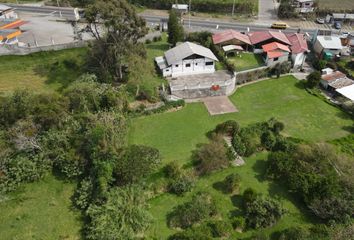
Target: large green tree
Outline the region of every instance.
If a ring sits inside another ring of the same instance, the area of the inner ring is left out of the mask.
[[[168,41],[172,46],[176,46],[176,44],[184,39],[184,32],[183,27],[180,23],[179,19],[175,10],[171,10],[169,15],[168,26]]]
[[[89,24],[88,28],[90,32],[95,39],[94,43],[92,44],[88,60],[88,69],[97,75],[101,81],[120,83],[125,81],[126,74],[129,70],[129,60],[130,56],[135,54],[144,57],[145,51],[140,43],[138,43],[138,39],[142,38],[147,32],[145,21],[137,15],[134,8],[125,0],[97,0],[92,4],[88,5],[85,12],[85,16]]]

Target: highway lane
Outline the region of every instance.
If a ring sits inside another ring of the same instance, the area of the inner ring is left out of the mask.
[[[196,19],[192,18],[190,22],[187,16],[184,21],[184,26],[187,30],[190,26],[192,31],[195,31],[199,29],[217,30],[218,29],[234,29],[240,31],[258,31],[270,29],[269,25],[263,25],[251,23],[247,23],[229,22],[212,19]],[[17,11],[21,12],[25,12],[41,14],[51,14],[59,17],[59,12],[61,12],[62,18],[69,19],[74,19],[75,16],[73,8],[69,8],[48,6],[44,6],[40,7],[38,6],[34,6],[11,4],[6,4],[12,7],[16,8]],[[160,23],[161,20],[167,21],[168,17],[140,14],[149,24],[153,23],[155,24]],[[312,35],[317,30],[313,29],[303,29],[302,32],[306,32]],[[295,32],[299,30],[294,28],[293,28],[289,28],[281,31],[286,32]]]

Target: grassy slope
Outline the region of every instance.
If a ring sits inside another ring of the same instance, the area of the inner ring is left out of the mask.
[[[246,70],[264,65],[264,62],[260,54],[246,53],[241,53],[239,56],[231,57],[228,58],[229,61],[235,65],[236,69],[236,71],[241,71]]]
[[[183,109],[177,112],[161,114],[138,118],[133,120],[130,135],[130,142],[150,145],[158,148],[162,152],[164,163],[174,160],[184,163],[188,163],[192,152],[195,148],[196,144],[207,141],[205,133],[214,128],[216,124],[228,119],[235,119],[243,125],[265,120],[275,117],[286,124],[285,134],[310,140],[323,141],[340,137],[349,134],[345,129],[353,123],[348,117],[339,110],[327,104],[296,86],[297,81],[292,77],[284,77],[280,79],[269,80],[240,88],[231,98],[241,112],[237,113],[210,117],[203,105],[199,103],[189,104]],[[268,232],[299,224],[307,224],[312,221],[306,216],[306,212],[297,201],[287,194],[282,187],[264,180],[263,176],[266,154],[261,153],[246,159],[247,164],[239,168],[230,168],[198,180],[197,185],[193,192],[204,190],[210,192],[216,199],[223,218],[227,218],[232,211],[239,215],[240,198],[225,195],[213,188],[214,183],[223,180],[226,175],[234,171],[239,173],[242,177],[242,188],[251,187],[258,191],[281,199],[282,204],[288,209],[289,213],[275,226],[266,230]],[[171,211],[173,207],[189,199],[193,193],[189,193],[184,197],[178,197],[168,194],[163,194],[151,201],[151,213],[155,216],[155,221],[151,230],[150,235],[158,239],[165,238],[175,231],[168,228],[166,224],[166,214]],[[252,232],[246,232],[240,236],[244,237],[249,236]],[[241,234],[234,233],[235,237]]]
[[[0,227],[1,239],[14,239],[19,240],[44,239],[51,240],[64,239],[69,240],[80,239],[80,213],[73,211],[70,198],[73,194],[74,184],[65,183],[56,179],[52,176],[48,176],[42,181],[35,183],[25,185],[22,190],[17,191],[6,197],[10,199],[0,202],[1,215],[0,220]]]
[[[57,61],[70,60],[81,61],[79,56],[84,54],[86,50],[84,49],[71,49],[69,50],[65,50],[54,52],[44,52],[23,56],[0,56],[0,94],[20,88],[25,88],[37,91],[49,91],[59,89],[64,85],[65,85],[73,79],[77,78],[79,73],[77,71],[66,69],[53,67],[53,71],[48,71]]]
[[[205,133],[214,128],[216,124],[229,119],[234,119],[238,121],[243,125],[266,120],[274,116],[286,124],[285,134],[309,140],[320,141],[324,141],[342,137],[348,134],[346,128],[352,124],[350,117],[336,108],[325,103],[321,100],[309,94],[305,90],[295,86],[297,82],[294,78],[289,76],[278,79],[269,80],[246,86],[238,89],[231,99],[239,110],[239,113],[228,114],[210,117],[203,104],[199,103],[188,104],[185,108],[177,112],[160,114],[133,119],[129,138],[131,143],[146,144],[158,148],[162,153],[165,162],[174,160],[183,161],[187,161],[196,144],[206,141]]]

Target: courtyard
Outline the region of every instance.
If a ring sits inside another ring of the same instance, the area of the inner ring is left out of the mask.
[[[234,64],[235,68],[237,72],[259,67],[264,65],[264,62],[262,58],[261,54],[256,54],[248,52],[244,52],[234,56],[228,56],[228,58],[227,58],[230,63]]]

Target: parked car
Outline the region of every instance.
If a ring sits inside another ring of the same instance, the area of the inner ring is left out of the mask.
[[[335,22],[334,24],[334,28],[337,29],[341,29],[342,27],[341,23],[339,22]]]
[[[325,19],[323,18],[318,18],[317,17],[316,22],[320,24],[324,24],[325,23]]]

